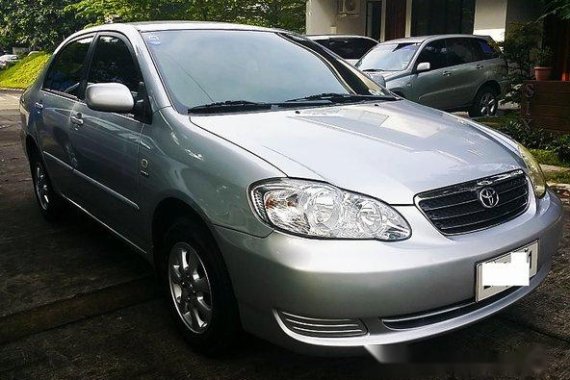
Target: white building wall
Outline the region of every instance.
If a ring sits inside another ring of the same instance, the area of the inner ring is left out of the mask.
[[[338,15],[338,0],[308,0],[306,14],[306,32],[308,35],[321,34],[350,34],[365,35],[366,21],[366,0],[361,0],[359,13],[356,15]]]
[[[360,10],[358,15],[338,15],[338,0],[307,0],[306,27],[307,34],[349,34],[366,35],[366,0],[360,0]],[[513,0],[475,0],[474,34],[489,35],[497,41],[503,41],[507,24],[507,9],[510,2],[517,3]],[[405,0],[407,4],[406,17],[406,25],[405,36],[411,36],[411,23],[412,9],[414,2],[419,0]],[[385,1],[383,3],[381,40],[384,40],[385,12]],[[516,14],[512,9],[519,9],[518,4],[511,4],[511,13]]]
[[[475,6],[474,25],[474,34],[491,36],[496,41],[503,41],[505,32],[506,25],[508,0],[476,0]]]
[[[306,33],[310,35],[319,34],[328,34],[335,33],[330,29],[337,26],[335,21],[337,10],[336,0],[308,0],[306,6]]]

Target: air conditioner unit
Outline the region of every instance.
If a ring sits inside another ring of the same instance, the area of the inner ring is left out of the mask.
[[[360,11],[360,0],[338,0],[338,13],[341,15],[358,15]]]

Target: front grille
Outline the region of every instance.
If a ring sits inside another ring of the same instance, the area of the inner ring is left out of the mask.
[[[511,172],[422,193],[416,196],[416,203],[423,212],[434,225],[438,229],[443,233],[449,235],[473,232],[500,224],[512,219],[521,214],[528,208],[528,184],[526,176],[521,169]],[[486,191],[485,195],[494,190],[498,196],[498,201],[495,205],[486,201],[486,208],[481,197],[481,192]]]
[[[367,334],[367,330],[363,323],[357,319],[327,319],[304,317],[281,311],[278,311],[279,316],[284,325],[290,330],[301,335],[325,338],[336,338],[362,336]]]

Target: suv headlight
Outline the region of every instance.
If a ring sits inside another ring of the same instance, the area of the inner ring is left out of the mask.
[[[326,183],[288,179],[280,179],[265,182],[254,186],[251,191],[252,202],[257,213],[263,220],[275,228],[295,234],[311,237],[346,239],[374,239],[386,241],[394,241],[406,239],[411,235],[411,230],[407,222],[396,210],[384,203],[375,199],[358,194],[344,191]]]
[[[518,143],[517,146],[521,157],[524,161],[528,169],[535,196],[538,198],[544,197],[546,190],[546,182],[541,168],[539,164],[533,156],[522,144]]]

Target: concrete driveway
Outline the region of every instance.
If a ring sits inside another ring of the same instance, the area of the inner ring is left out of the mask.
[[[52,226],[42,219],[35,203],[29,170],[20,145],[17,106],[18,94],[0,92],[0,379],[121,379],[134,378],[157,379],[275,379],[451,378],[476,378],[487,374],[486,378],[521,378],[524,374],[547,379],[570,379],[570,218],[567,218],[564,242],[556,256],[551,274],[540,288],[520,303],[486,321],[442,337],[414,344],[410,347],[412,364],[379,365],[372,357],[342,358],[319,358],[297,355],[245,334],[236,350],[225,358],[206,358],[192,352],[178,335],[158,293],[150,268],[124,245],[78,212],[70,212],[64,222]]]

